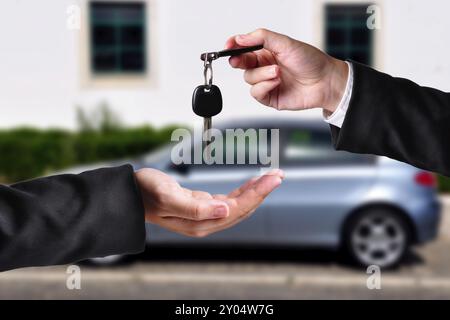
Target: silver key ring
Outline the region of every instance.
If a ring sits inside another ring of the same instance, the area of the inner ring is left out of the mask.
[[[209,89],[212,85],[213,81],[213,72],[212,65],[210,61],[205,60],[204,67],[204,75],[205,85],[209,86],[208,87]]]

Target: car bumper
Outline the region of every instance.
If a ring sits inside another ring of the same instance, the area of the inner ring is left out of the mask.
[[[438,236],[441,219],[441,212],[442,206],[438,199],[434,199],[420,204],[416,204],[410,212],[412,215],[416,235],[415,239],[416,244],[422,244],[434,240]]]

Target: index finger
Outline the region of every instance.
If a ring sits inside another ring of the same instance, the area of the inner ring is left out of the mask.
[[[258,67],[258,58],[256,53],[252,52],[248,53],[245,53],[238,56],[233,56],[229,58],[229,62],[232,67],[235,68],[246,70],[248,69],[252,69]]]
[[[213,219],[219,219],[227,217],[229,214],[229,208],[226,201],[215,199],[207,193],[203,191],[200,196],[198,190],[189,195],[180,193],[172,197],[168,200],[168,210],[160,213],[159,216],[164,217],[174,217],[197,221]]]
[[[235,202],[236,206],[230,209],[233,211],[238,211],[238,215],[243,215],[256,209],[270,193],[280,185],[283,179],[278,175],[265,175],[259,179],[252,185],[235,198]]]
[[[258,66],[258,59],[256,53],[253,52],[242,54],[238,56],[233,56],[229,58],[229,62],[232,67],[234,68],[245,69],[249,69],[254,68]],[[236,41],[236,35],[227,39],[227,40],[224,47],[226,49],[238,48],[242,48],[243,46],[238,45]]]

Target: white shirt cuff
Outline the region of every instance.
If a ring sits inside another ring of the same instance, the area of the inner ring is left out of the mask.
[[[343,96],[341,100],[334,113],[327,117],[324,112],[323,117],[324,115],[324,121],[330,124],[340,128],[342,127],[350,102],[352,94],[354,78],[353,71],[353,67],[351,63],[346,61],[349,68],[349,75],[347,81],[346,88]]]

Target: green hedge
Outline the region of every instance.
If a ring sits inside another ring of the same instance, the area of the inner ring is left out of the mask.
[[[80,164],[93,163],[99,161],[137,156],[150,151],[161,145],[169,142],[171,133],[175,127],[167,127],[157,130],[149,126],[141,126],[132,128],[111,128],[99,130],[84,130],[77,132],[58,129],[43,130],[31,128],[22,128],[0,131],[0,179],[4,184],[40,176],[55,170]]]
[[[450,193],[450,178],[448,177],[440,176],[438,177],[439,185],[438,183],[440,192]]]

